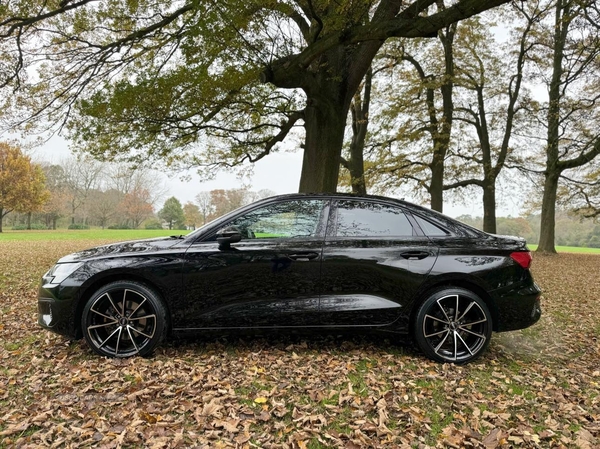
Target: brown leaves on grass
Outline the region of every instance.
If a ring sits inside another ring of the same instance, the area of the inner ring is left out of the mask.
[[[42,330],[36,323],[36,280],[59,256],[98,242],[4,242],[0,266],[0,446],[35,447],[215,447],[264,448],[465,447],[485,448],[514,447],[572,447],[591,448],[600,447],[600,309],[597,302],[600,295],[600,257],[585,255],[535,256],[534,275],[544,290],[544,315],[538,325],[520,332],[494,335],[490,349],[478,362],[465,366],[441,365],[429,361],[415,351],[377,338],[328,336],[300,339],[296,337],[236,338],[167,344],[150,359],[107,360],[93,355],[83,342],[71,342]]]

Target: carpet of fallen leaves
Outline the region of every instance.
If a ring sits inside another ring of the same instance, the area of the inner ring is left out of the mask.
[[[489,350],[480,360],[466,366],[432,363],[412,348],[379,337],[326,335],[320,336],[213,337],[192,341],[169,342],[147,359],[111,360],[95,356],[82,341],[72,342],[41,329],[36,323],[36,293],[38,278],[61,255],[100,243],[96,241],[58,241],[50,242],[1,242],[0,250],[0,447],[262,447],[266,448],[459,447],[491,448],[504,447],[600,447],[600,255],[534,256],[534,276],[544,290],[542,320],[528,330],[494,335]]]

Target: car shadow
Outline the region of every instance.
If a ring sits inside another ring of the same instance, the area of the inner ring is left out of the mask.
[[[398,336],[383,335],[375,333],[358,334],[354,331],[331,332],[281,331],[256,331],[240,333],[212,334],[197,336],[179,336],[171,339],[161,346],[165,352],[176,351],[195,351],[254,352],[264,350],[293,351],[297,353],[304,352],[351,352],[358,351],[366,353],[384,353],[397,355],[420,356],[421,354],[410,341]],[[160,347],[157,352],[161,351]]]

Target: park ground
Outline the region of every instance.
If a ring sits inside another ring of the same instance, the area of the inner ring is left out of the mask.
[[[526,330],[494,335],[488,351],[473,364],[458,366],[430,362],[411,347],[380,337],[328,335],[324,336],[208,337],[200,340],[168,342],[150,358],[111,360],[98,357],[81,341],[72,342],[45,331],[36,324],[36,291],[39,277],[63,254],[134,235],[97,233],[69,234],[50,240],[47,234],[37,239],[7,232],[0,237],[0,447],[229,447],[252,448],[473,447],[486,448],[531,447],[600,448],[600,255],[588,254],[534,255],[533,274],[544,291],[542,303],[544,313],[539,323]]]

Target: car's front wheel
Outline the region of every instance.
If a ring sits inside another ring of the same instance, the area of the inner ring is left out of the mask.
[[[94,351],[102,356],[115,357],[128,357],[136,355],[147,356],[163,341],[167,327],[167,313],[165,307],[160,298],[155,292],[144,285],[137,282],[125,281],[117,281],[106,285],[94,293],[85,305],[81,319],[82,331],[87,342]]]
[[[419,307],[414,328],[414,337],[421,350],[431,359],[442,362],[467,363],[478,357],[487,347],[491,338],[492,326],[492,318],[489,310],[484,301],[471,291],[461,288],[445,288],[432,293]]]

